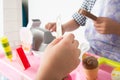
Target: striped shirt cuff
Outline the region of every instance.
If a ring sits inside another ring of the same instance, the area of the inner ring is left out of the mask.
[[[86,22],[86,17],[82,15],[77,12],[76,13],[72,15],[73,19],[81,26],[84,26]]]

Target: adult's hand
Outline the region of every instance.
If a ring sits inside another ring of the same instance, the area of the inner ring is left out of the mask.
[[[66,35],[64,37],[58,38],[51,42],[47,47],[45,51],[40,64],[40,68],[39,68],[37,76],[37,80],[61,80],[65,77],[78,66],[80,62],[79,58],[80,54],[80,50],[78,49],[78,45],[79,45],[78,41],[74,39],[74,35],[73,34],[70,34]]]

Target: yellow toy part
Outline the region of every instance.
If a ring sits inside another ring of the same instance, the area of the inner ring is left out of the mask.
[[[7,57],[11,62],[12,58],[12,50],[9,44],[8,38],[5,36],[1,38],[0,37],[0,41],[4,50],[6,58]]]
[[[99,65],[104,64],[106,64],[113,67],[120,67],[120,63],[106,58],[102,57],[98,58]]]

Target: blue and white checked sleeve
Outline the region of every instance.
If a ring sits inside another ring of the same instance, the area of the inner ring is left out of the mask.
[[[90,12],[96,1],[97,0],[84,0],[80,8],[81,9],[82,9],[86,10]],[[86,17],[81,14],[78,13],[80,12],[77,12],[72,15],[73,19],[75,19],[76,22],[82,26],[84,26],[86,22]]]

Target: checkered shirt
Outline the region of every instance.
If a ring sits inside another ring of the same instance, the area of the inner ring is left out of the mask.
[[[97,0],[84,0],[80,8],[81,9],[82,9],[86,10],[90,12],[96,1]],[[72,15],[73,19],[75,19],[76,22],[82,26],[84,26],[86,22],[86,17],[81,14],[80,15],[77,11],[74,15],[73,13],[73,17]]]

